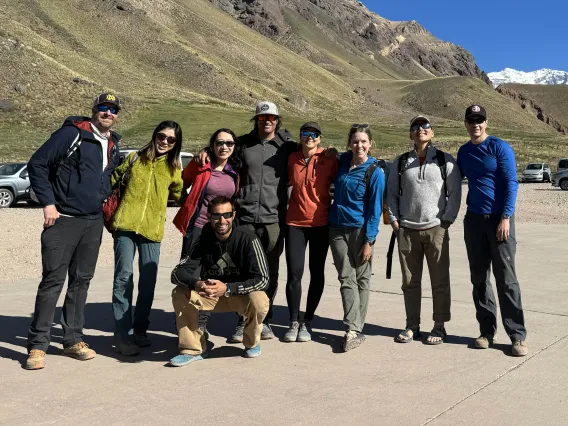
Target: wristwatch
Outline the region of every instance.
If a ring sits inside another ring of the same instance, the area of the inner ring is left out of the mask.
[[[510,219],[511,216],[507,214],[503,214],[501,218],[504,219]]]
[[[371,241],[367,242],[371,247],[375,244],[376,240]]]
[[[229,286],[227,284],[226,287],[226,291],[224,295],[226,297],[232,296],[231,295],[231,290]]]

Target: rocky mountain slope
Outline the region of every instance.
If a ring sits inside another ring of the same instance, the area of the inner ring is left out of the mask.
[[[350,63],[338,63],[330,49],[347,51],[354,55],[369,58],[380,68],[384,68],[385,63],[391,69],[390,77],[418,79],[447,76],[475,76],[489,83],[488,77],[476,64],[471,54],[459,46],[437,39],[416,21],[402,22],[389,21],[370,11],[359,1],[345,0],[209,0],[213,3],[251,28],[319,64],[340,75],[344,75]]]
[[[510,68],[506,68],[499,72],[494,72],[487,74],[494,87],[507,83],[530,84],[554,85],[561,84],[565,85],[568,84],[568,72],[564,71],[554,70],[546,68],[530,72],[518,71]]]

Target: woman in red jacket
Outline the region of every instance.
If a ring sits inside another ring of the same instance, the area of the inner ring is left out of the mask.
[[[211,161],[201,166],[198,162],[192,161],[184,168],[182,175],[184,186],[184,192],[191,186],[189,194],[173,220],[174,224],[184,236],[181,255],[182,259],[188,256],[192,247],[201,233],[203,226],[208,222],[207,215],[207,208],[209,201],[220,195],[226,196],[234,200],[239,190],[239,170],[241,166],[240,152],[235,133],[229,129],[223,128],[213,133],[210,139],[209,148]]]
[[[325,281],[324,268],[329,246],[328,212],[331,204],[330,187],[337,174],[338,162],[335,156],[326,156],[324,149],[320,146],[321,127],[315,122],[307,122],[300,128],[300,138],[301,146],[298,151],[288,157],[288,175],[289,183],[292,187],[286,219],[287,227],[286,242],[286,255],[288,275],[286,293],[290,316],[290,326],[284,337],[284,342],[306,342],[311,340],[311,322],[322,295]],[[300,322],[301,282],[304,269],[306,246],[310,244],[309,257],[310,283],[307,298],[306,309],[302,323]]]

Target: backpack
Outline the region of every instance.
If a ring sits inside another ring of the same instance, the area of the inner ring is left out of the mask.
[[[447,166],[444,152],[440,150],[436,149],[435,157],[439,166],[441,174],[443,181],[443,185],[445,197],[448,198],[447,185],[446,186],[447,174]],[[408,160],[411,152],[407,152],[399,157],[398,166],[398,174],[399,198],[402,194],[402,186],[401,182],[403,173],[407,170],[408,166]]]
[[[370,181],[373,174],[378,167],[382,168],[385,178],[385,187],[383,195],[383,207],[382,211],[383,217],[383,223],[388,225],[388,219],[387,196],[387,186],[389,171],[389,167],[385,160],[379,159],[373,163],[369,166],[365,172],[364,180],[366,188],[365,195],[365,199],[367,199],[370,192]]]

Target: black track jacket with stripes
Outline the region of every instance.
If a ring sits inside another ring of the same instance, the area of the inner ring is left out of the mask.
[[[182,259],[180,264],[174,268],[171,278],[173,284],[182,286],[193,290],[198,280],[214,279],[224,282],[230,289],[231,295],[241,295],[248,294],[254,291],[261,291],[267,288],[269,281],[268,264],[262,245],[256,236],[234,226],[228,239],[224,241],[218,240],[210,224],[206,224],[201,234],[193,246],[188,257]],[[199,279],[194,272],[201,266],[201,273]]]

